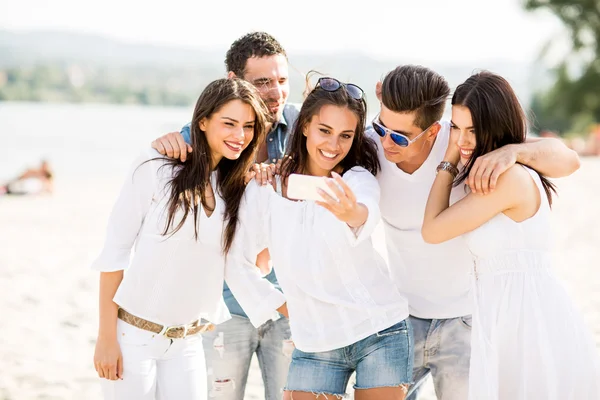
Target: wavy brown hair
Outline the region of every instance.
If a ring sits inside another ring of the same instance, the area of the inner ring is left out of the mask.
[[[195,239],[198,240],[198,226],[199,200],[203,208],[213,211],[208,205],[205,193],[207,187],[211,184],[210,179],[213,170],[211,164],[211,150],[204,132],[200,128],[200,121],[205,118],[209,119],[226,104],[234,100],[239,100],[251,106],[255,114],[254,135],[250,143],[237,160],[222,158],[216,167],[217,179],[215,196],[220,195],[225,204],[224,220],[226,224],[222,240],[223,252],[227,253],[232,245],[238,223],[238,211],[245,190],[244,177],[255,159],[259,145],[263,142],[269,123],[269,112],[255,87],[249,83],[240,79],[220,79],[212,82],[206,87],[198,99],[194,111],[191,124],[191,145],[193,150],[184,163],[177,159],[165,159],[165,166],[173,167],[173,177],[168,183],[169,198],[167,207],[168,215],[164,235],[173,234],[181,228],[191,212],[193,216],[195,228]],[[182,209],[183,215],[178,223],[175,222],[175,213]]]
[[[308,93],[303,103],[295,125],[293,134],[290,139],[286,153],[288,157],[281,167],[281,175],[284,180],[292,173],[305,173],[308,163],[309,156],[306,145],[307,138],[303,133],[314,116],[318,114],[323,106],[330,105],[345,107],[356,115],[358,120],[351,148],[346,156],[338,165],[342,167],[342,174],[355,166],[362,166],[374,175],[380,170],[380,165],[378,160],[376,143],[365,134],[367,111],[367,105],[364,97],[358,100],[351,98],[344,87],[332,92],[327,91],[318,86]]]
[[[475,148],[469,160],[462,171],[455,180],[455,185],[462,183],[469,175],[475,161],[479,157],[508,144],[519,144],[525,142],[527,130],[527,117],[514,91],[506,79],[492,72],[482,71],[471,76],[463,83],[458,86],[453,95],[451,104],[463,106],[469,109],[472,119],[476,140]],[[538,172],[550,205],[552,204],[552,192],[556,193],[555,185]]]

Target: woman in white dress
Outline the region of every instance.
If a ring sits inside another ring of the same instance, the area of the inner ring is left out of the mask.
[[[284,303],[283,295],[262,278],[257,269],[249,269],[230,276],[225,272],[225,254],[231,246],[238,223],[238,208],[244,193],[244,177],[253,161],[266,129],[268,111],[254,86],[239,79],[220,79],[209,84],[198,99],[193,115],[191,137],[193,150],[186,163],[163,158],[154,150],[146,150],[133,165],[110,216],[104,248],[92,267],[100,272],[100,307],[99,330],[94,359],[95,368],[102,380],[105,399],[128,400],[178,399],[193,400],[206,398],[206,370],[201,333],[210,327],[202,318],[217,324],[229,318],[221,296],[223,278],[244,281],[237,295],[241,304],[250,309],[258,320],[268,321],[275,309]],[[262,303],[254,303],[255,291],[264,295]],[[136,253],[130,258],[134,245]]]
[[[404,399],[408,386],[412,380],[413,347],[407,300],[399,293],[390,278],[386,263],[373,247],[371,236],[380,219],[379,204],[379,186],[374,175],[379,167],[375,143],[365,135],[366,104],[363,91],[358,86],[331,78],[322,78],[305,99],[286,154],[290,156],[283,164],[275,186],[259,186],[255,181],[249,182],[240,211],[240,229],[227,261],[227,268],[253,269],[257,253],[268,247],[289,310],[291,333],[295,346],[285,388],[285,398],[297,400],[339,398],[344,395],[351,375],[356,371],[355,398],[359,400],[376,399]],[[333,198],[322,191],[323,201],[304,200],[294,201],[288,197],[288,179],[292,173],[318,177],[328,184],[334,194]],[[236,298],[242,288],[239,281],[229,285]],[[245,310],[253,324],[257,326],[252,310]]]
[[[475,304],[473,316],[472,347],[469,384],[470,400],[557,400],[600,399],[600,368],[597,349],[579,313],[574,307],[565,289],[552,270],[550,222],[550,209],[554,187],[548,180],[530,168],[516,164],[499,177],[495,190],[485,195],[470,193],[462,200],[449,207],[449,196],[452,184],[463,184],[477,158],[502,146],[524,142],[527,128],[526,117],[513,90],[504,78],[488,72],[482,72],[472,76],[457,88],[452,99],[452,137],[444,160],[438,167],[438,173],[428,199],[422,231],[423,237],[428,243],[441,243],[463,234],[474,257],[473,276],[473,296]]]

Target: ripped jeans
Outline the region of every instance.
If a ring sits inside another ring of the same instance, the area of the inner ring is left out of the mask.
[[[254,327],[247,318],[232,314],[232,319],[216,326],[215,330],[203,334],[203,341],[207,366],[208,394],[208,399],[231,400],[243,400],[252,356],[256,353],[260,367],[265,389],[265,400],[278,400],[282,398],[292,352],[294,348],[290,339],[291,335],[288,320],[283,317],[275,321],[269,320],[258,328]]]
[[[308,353],[295,349],[293,353],[291,365],[285,390],[290,392],[299,391],[325,395],[331,398],[341,398],[346,395],[346,389],[352,373],[356,371],[356,380],[355,389],[371,389],[383,387],[407,387],[412,382],[413,360],[413,337],[411,324],[407,319],[345,347],[328,351]]]

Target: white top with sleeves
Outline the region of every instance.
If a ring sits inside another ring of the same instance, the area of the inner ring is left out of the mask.
[[[216,187],[217,172],[213,172],[211,179],[215,196],[215,209],[210,217],[200,208],[198,218],[198,241],[194,237],[194,219],[191,210],[180,230],[172,235],[163,235],[167,220],[168,184],[173,175],[173,169],[158,152],[148,149],[134,162],[110,215],[104,248],[92,265],[93,269],[105,272],[125,270],[123,279],[114,297],[114,302],[132,314],[150,321],[165,325],[187,324],[202,317],[216,324],[231,318],[222,298],[225,260],[222,250],[223,219],[225,204]],[[267,281],[262,278],[258,268],[249,268],[229,278],[233,281],[241,281],[238,299],[252,314],[255,320],[264,322],[272,317],[275,309],[285,301],[282,294]],[[253,300],[256,293],[261,293],[263,302],[247,303]],[[179,210],[174,219],[175,227],[180,222],[182,214]],[[135,254],[131,258],[131,251],[135,246]]]
[[[372,174],[363,168],[355,167],[345,173],[343,178],[354,193],[358,202],[364,204],[369,211],[367,220],[357,237],[347,224],[338,220],[332,213],[312,201],[292,201],[281,196],[269,185],[261,187],[253,181],[249,183],[240,210],[241,225],[227,260],[227,268],[230,273],[234,270],[252,270],[257,252],[268,246],[279,282],[287,300],[293,341],[299,350],[307,352],[327,351],[347,346],[400,322],[408,317],[408,305],[391,280],[386,263],[373,247],[371,236],[380,219],[378,182]],[[233,294],[238,298],[238,291],[244,291],[244,287],[237,282],[228,282]]]

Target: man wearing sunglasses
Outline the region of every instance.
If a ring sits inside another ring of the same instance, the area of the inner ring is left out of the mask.
[[[462,238],[435,245],[425,243],[421,235],[425,207],[434,181],[437,167],[443,159],[450,136],[450,122],[441,121],[451,89],[445,79],[435,72],[420,66],[407,65],[398,67],[386,75],[383,81],[377,84],[376,92],[381,104],[380,114],[373,120],[369,134],[378,142],[381,170],[377,177],[381,188],[380,209],[384,226],[390,271],[401,293],[408,298],[414,335],[415,354],[413,375],[414,383],[407,398],[415,400],[421,383],[431,373],[438,400],[463,400],[468,398],[471,324],[471,303],[468,295],[472,257]],[[558,140],[549,139],[529,140],[526,144],[506,146],[477,159],[468,181],[471,190],[484,195],[494,188],[496,178],[516,162],[527,165],[549,177],[567,176],[579,168],[579,157]],[[451,202],[456,202],[467,194],[462,185],[452,190]]]
[[[264,382],[266,400],[280,399],[286,379],[293,348],[288,319],[283,317],[269,321],[258,328],[254,327],[226,284],[224,284],[223,297],[232,316],[231,320],[217,326],[214,330],[203,335],[204,347],[207,363],[209,396],[225,400],[243,400],[251,359],[255,353],[258,359]],[[278,41],[269,34],[262,32],[252,32],[240,38],[233,43],[227,53],[225,62],[229,77],[238,77],[252,83],[259,91],[262,99],[268,107],[275,122],[266,136],[266,140],[259,149],[258,162],[274,163],[283,157],[291,131],[299,112],[299,106],[287,103],[289,90],[287,54]],[[190,143],[190,129],[188,124],[182,128],[181,132],[172,132],[154,141],[151,146],[162,154],[185,161],[187,153],[191,150]],[[268,268],[269,254],[263,251],[257,261],[269,281],[279,288],[275,273]],[[268,168],[254,171],[263,175],[266,182]]]

